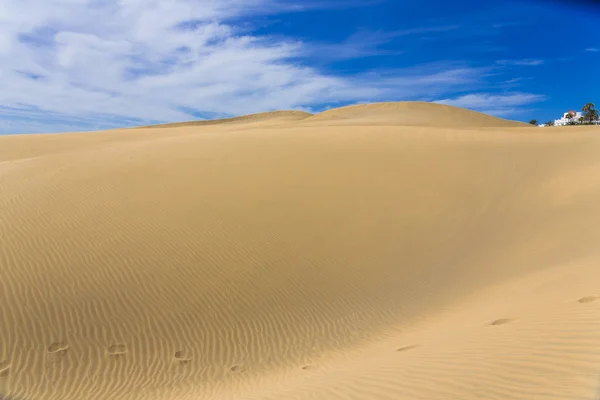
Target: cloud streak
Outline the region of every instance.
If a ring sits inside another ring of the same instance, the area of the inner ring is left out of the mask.
[[[517,60],[499,60],[498,59],[497,64],[505,66],[537,66],[541,65],[545,63],[545,61],[540,59],[519,59]]]
[[[545,96],[528,93],[514,93],[506,94],[482,93],[465,95],[454,98],[437,100],[436,103],[456,106],[474,110],[498,116],[502,116],[515,113],[521,111],[528,111],[521,107],[546,100]]]
[[[432,26],[386,32],[382,31],[377,31],[361,30],[355,33],[340,43],[311,43],[305,47],[307,52],[306,56],[322,61],[329,62],[379,56],[400,55],[404,52],[396,49],[390,50],[385,48],[386,45],[398,39],[412,36],[416,36],[429,33],[440,33],[447,32],[459,29],[460,25],[445,25],[443,26]]]

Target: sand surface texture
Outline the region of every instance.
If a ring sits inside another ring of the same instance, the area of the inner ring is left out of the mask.
[[[536,128],[446,106],[402,103],[348,107],[317,115],[289,112],[256,115],[239,120],[100,132],[0,137],[0,399],[23,400],[370,399],[452,399],[597,400],[600,383],[600,129],[594,127]]]

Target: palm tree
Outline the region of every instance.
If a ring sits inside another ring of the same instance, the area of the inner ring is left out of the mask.
[[[599,119],[598,112],[595,108],[595,104],[590,102],[585,105],[582,109],[584,113],[583,120],[588,123],[592,124],[593,123]]]
[[[538,125],[538,121],[539,120],[533,119],[529,121],[529,124],[534,125]]]
[[[556,123],[552,120],[549,121],[544,125],[549,126],[554,126],[555,124]]]
[[[573,120],[574,116],[574,115],[570,113],[567,113],[565,116],[566,119],[568,120],[567,125],[574,125],[577,123]]]
[[[595,109],[595,104],[590,102],[591,103],[587,103],[582,109],[583,112],[586,113],[587,113]]]

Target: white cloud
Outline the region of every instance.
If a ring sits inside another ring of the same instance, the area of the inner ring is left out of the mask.
[[[189,117],[177,109],[181,107],[197,108],[208,111],[248,112],[260,107],[273,108],[281,98],[275,92],[271,104],[265,95],[264,104],[246,101],[247,105],[229,103],[232,96],[244,97],[244,93],[281,90],[284,86],[287,94],[299,97],[308,96],[336,83],[309,69],[286,64],[285,59],[293,55],[296,47],[293,43],[270,43],[260,38],[236,35],[234,28],[221,21],[252,9],[256,12],[263,1],[220,0],[200,1],[176,0],[168,2],[153,0],[126,0],[98,2],[91,0],[10,0],[2,4],[9,10],[1,14],[7,21],[0,22],[0,37],[9,38],[0,52],[0,60],[5,69],[0,79],[3,89],[0,95],[0,105],[30,104],[48,111],[68,114],[95,113],[122,115],[144,119],[176,119]],[[176,29],[179,24],[193,21],[194,29]],[[36,75],[42,79],[32,80],[26,76]]]
[[[314,56],[324,60],[344,60],[383,55],[398,55],[404,52],[400,50],[389,50],[381,47],[397,39],[404,37],[420,35],[427,33],[442,33],[459,29],[460,25],[445,25],[441,26],[431,26],[386,32],[382,31],[377,31],[361,30],[352,35],[340,43],[313,43],[309,46],[307,46],[308,56]]]
[[[520,59],[518,60],[499,60],[498,59],[497,64],[501,65],[512,66],[538,66],[544,64],[545,61],[540,59]]]
[[[516,26],[525,25],[525,22],[521,21],[509,21],[505,22],[502,22],[493,24],[492,27],[496,29],[497,29]]]
[[[305,3],[301,7],[288,1],[278,0],[3,0],[0,4],[0,108],[0,130],[4,132],[76,130],[105,128],[128,124],[189,120],[200,114],[236,115],[278,109],[305,109],[355,101],[423,99],[446,95],[452,91],[480,87],[486,76],[484,70],[462,65],[435,65],[416,68],[351,75],[328,74],[299,62],[309,53],[308,44],[293,40],[246,34],[236,28],[236,20],[250,15],[302,10],[307,7],[322,6],[323,2]],[[359,40],[361,50],[380,43],[381,37],[364,37]],[[422,29],[394,32],[398,36],[421,33]],[[456,28],[451,26],[431,29],[446,30]]]
[[[475,94],[469,94],[454,98],[444,99],[435,101],[436,103],[456,106],[474,110],[497,116],[503,116],[518,113],[526,110],[522,107],[545,100],[545,96],[535,94],[525,93],[496,94],[484,93],[477,93]]]
[[[600,48],[586,48],[585,51],[590,52],[600,52]]]

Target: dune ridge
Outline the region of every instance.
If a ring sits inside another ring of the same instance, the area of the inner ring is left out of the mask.
[[[313,114],[301,111],[284,110],[278,111],[258,113],[235,117],[212,120],[205,120],[163,124],[143,126],[138,128],[169,128],[182,127],[205,126],[228,124],[265,122],[268,121],[274,122],[291,121],[298,121],[312,116]]]
[[[507,120],[475,111],[453,106],[427,102],[409,101],[405,102],[387,102],[351,105],[332,109],[316,114],[300,111],[278,111],[259,113],[236,117],[212,120],[207,120],[151,125],[137,128],[166,128],[221,125],[235,125],[253,123],[301,123],[302,125],[329,124],[410,126],[419,127],[428,126],[432,127],[487,128],[531,127],[530,125],[522,122]]]
[[[249,124],[185,126],[54,135],[0,136],[0,397],[29,400],[364,399],[593,399],[600,384],[600,204],[600,132],[598,127],[535,129],[517,126],[474,128],[388,125],[382,123],[380,107],[358,106],[356,126],[309,118],[286,124],[271,124],[268,119]]]
[[[332,109],[307,118],[307,121],[332,122],[344,122],[355,124],[362,120],[367,124],[381,124],[411,126],[429,126],[450,128],[451,127],[500,127],[504,128],[515,127],[528,127],[525,123],[503,119],[486,114],[454,106],[425,102],[387,102],[379,103],[361,104]]]

